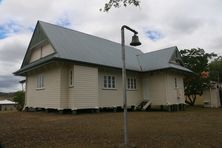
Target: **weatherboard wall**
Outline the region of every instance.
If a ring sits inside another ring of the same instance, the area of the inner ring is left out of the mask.
[[[68,88],[69,100],[69,108],[73,109],[92,108],[98,107],[98,68],[96,67],[90,67],[86,66],[74,65],[74,84],[73,86]]]
[[[203,92],[204,104],[205,102],[204,106],[207,107],[216,107],[216,108],[221,106],[220,99],[219,88],[217,88],[217,84],[214,84],[214,87],[204,90]]]
[[[144,99],[149,100],[151,100],[152,105],[166,105],[166,82],[165,78],[166,76],[165,72],[153,72],[151,73],[145,73],[143,77],[143,91]]]
[[[99,68],[99,107],[113,107],[122,106],[123,104],[123,98],[122,79],[122,75],[121,70],[118,70],[110,68]],[[136,72],[127,72],[127,77],[136,77],[136,82],[137,88],[134,90],[127,90],[127,105],[130,106],[135,106],[139,104],[143,99],[142,95],[141,82],[140,74]],[[108,75],[116,77],[115,78],[115,81],[116,87],[112,89],[104,88],[104,76],[110,76]]]
[[[184,89],[183,78],[184,76],[180,74],[174,72],[166,71],[166,93],[167,91],[166,96],[167,104],[184,104],[185,102],[184,93]]]
[[[167,70],[164,71],[154,72],[144,74],[143,79],[143,91],[144,99],[149,100],[151,100],[153,106],[154,105],[166,105],[181,104],[185,103],[184,94],[183,75],[173,72],[171,72]],[[175,86],[175,83],[178,83],[176,85],[178,86]],[[175,81],[176,78],[176,82]]]
[[[63,109],[68,109],[69,107],[69,86],[68,78],[69,74],[68,76],[68,71],[70,67],[73,67],[73,65],[71,66],[64,63],[60,63],[60,108]]]
[[[30,63],[35,61],[39,59],[49,55],[55,52],[54,51],[54,50],[50,44],[45,44],[47,45],[36,47],[38,48],[33,48],[32,51],[30,59]]]
[[[54,108],[59,109],[60,107],[60,68],[59,66],[55,64],[56,65],[50,65],[37,70],[33,71],[29,73],[28,74],[26,78],[27,80],[27,85],[26,102],[26,106],[30,107],[34,107],[34,108],[38,107],[43,108]],[[37,75],[39,74],[43,74],[44,76],[44,88],[40,89],[37,88]]]
[[[112,68],[98,67],[84,65],[80,65],[63,62],[59,62],[41,68],[28,73],[27,77],[26,106],[31,107],[51,108],[60,109],[73,109],[71,110],[88,108],[107,107],[123,106],[122,74],[121,70],[116,69]],[[184,99],[183,76],[176,73],[166,71],[162,71],[149,73],[143,73],[128,71],[127,73],[127,77],[136,77],[136,89],[132,90],[127,90],[128,106],[135,106],[145,99],[150,101],[151,99],[152,105],[167,105],[184,103]],[[108,76],[110,75],[115,77],[115,89],[110,89],[104,88],[104,76]],[[38,74],[44,74],[44,89],[37,89],[36,83]],[[73,86],[69,86],[69,72],[70,68],[73,69]],[[179,100],[178,98],[178,89],[181,92]],[[177,80],[177,87],[175,87],[175,77]]]

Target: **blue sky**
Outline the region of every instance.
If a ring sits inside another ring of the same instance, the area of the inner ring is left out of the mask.
[[[127,25],[139,32],[139,37],[142,44],[142,46],[137,47],[144,52],[148,52],[172,46],[176,46],[180,49],[198,48],[202,48],[209,52],[214,52],[222,55],[222,18],[222,0],[172,0],[168,1],[164,0],[148,0],[150,1],[141,0],[141,7],[130,7],[114,9],[107,13],[98,10],[103,7],[105,2],[100,0],[87,1],[81,0],[66,0],[62,1],[52,0],[40,0],[36,1],[24,0],[0,0],[0,27],[0,91],[15,91],[22,88],[17,82],[22,78],[13,76],[12,73],[20,68],[23,59],[37,21],[40,20],[59,25],[117,42],[120,42],[120,29],[122,25]],[[126,44],[129,44],[132,33],[126,32]]]
[[[21,26],[17,23],[13,21],[9,20],[8,22],[4,24],[0,24],[0,39],[3,39],[7,37],[8,35],[17,33],[21,30]]]
[[[3,39],[7,37],[7,32],[4,28],[4,26],[0,26],[0,39]]]
[[[155,41],[159,40],[163,37],[161,33],[157,31],[153,30],[154,31],[150,30],[145,32],[147,33],[146,34],[149,39],[153,41]]]
[[[69,27],[71,25],[71,21],[69,19],[66,15],[63,16],[57,19],[56,24],[57,25],[65,27]]]

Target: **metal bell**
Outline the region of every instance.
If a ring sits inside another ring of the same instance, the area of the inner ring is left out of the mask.
[[[141,45],[141,42],[140,42],[138,37],[135,33],[132,37],[132,40],[130,44],[132,46],[137,46]]]

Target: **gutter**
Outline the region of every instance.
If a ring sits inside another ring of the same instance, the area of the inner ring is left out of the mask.
[[[12,74],[16,75],[14,76],[25,76],[25,73],[32,70],[36,69],[44,65],[46,65],[54,62],[54,59],[51,59],[45,62],[41,62],[37,64],[34,64],[33,66],[22,68]],[[28,64],[27,66],[29,66]]]

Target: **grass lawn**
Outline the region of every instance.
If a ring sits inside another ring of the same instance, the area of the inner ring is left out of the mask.
[[[101,147],[117,147],[123,142],[123,112],[113,113],[101,113],[73,115],[62,115],[54,113],[34,112],[2,112],[0,115],[0,143],[6,147],[53,147]],[[151,147],[188,148],[197,147],[202,148],[209,147],[222,148],[222,108],[218,109],[209,109],[198,107],[190,107],[182,112],[129,112],[129,141],[139,147]]]

